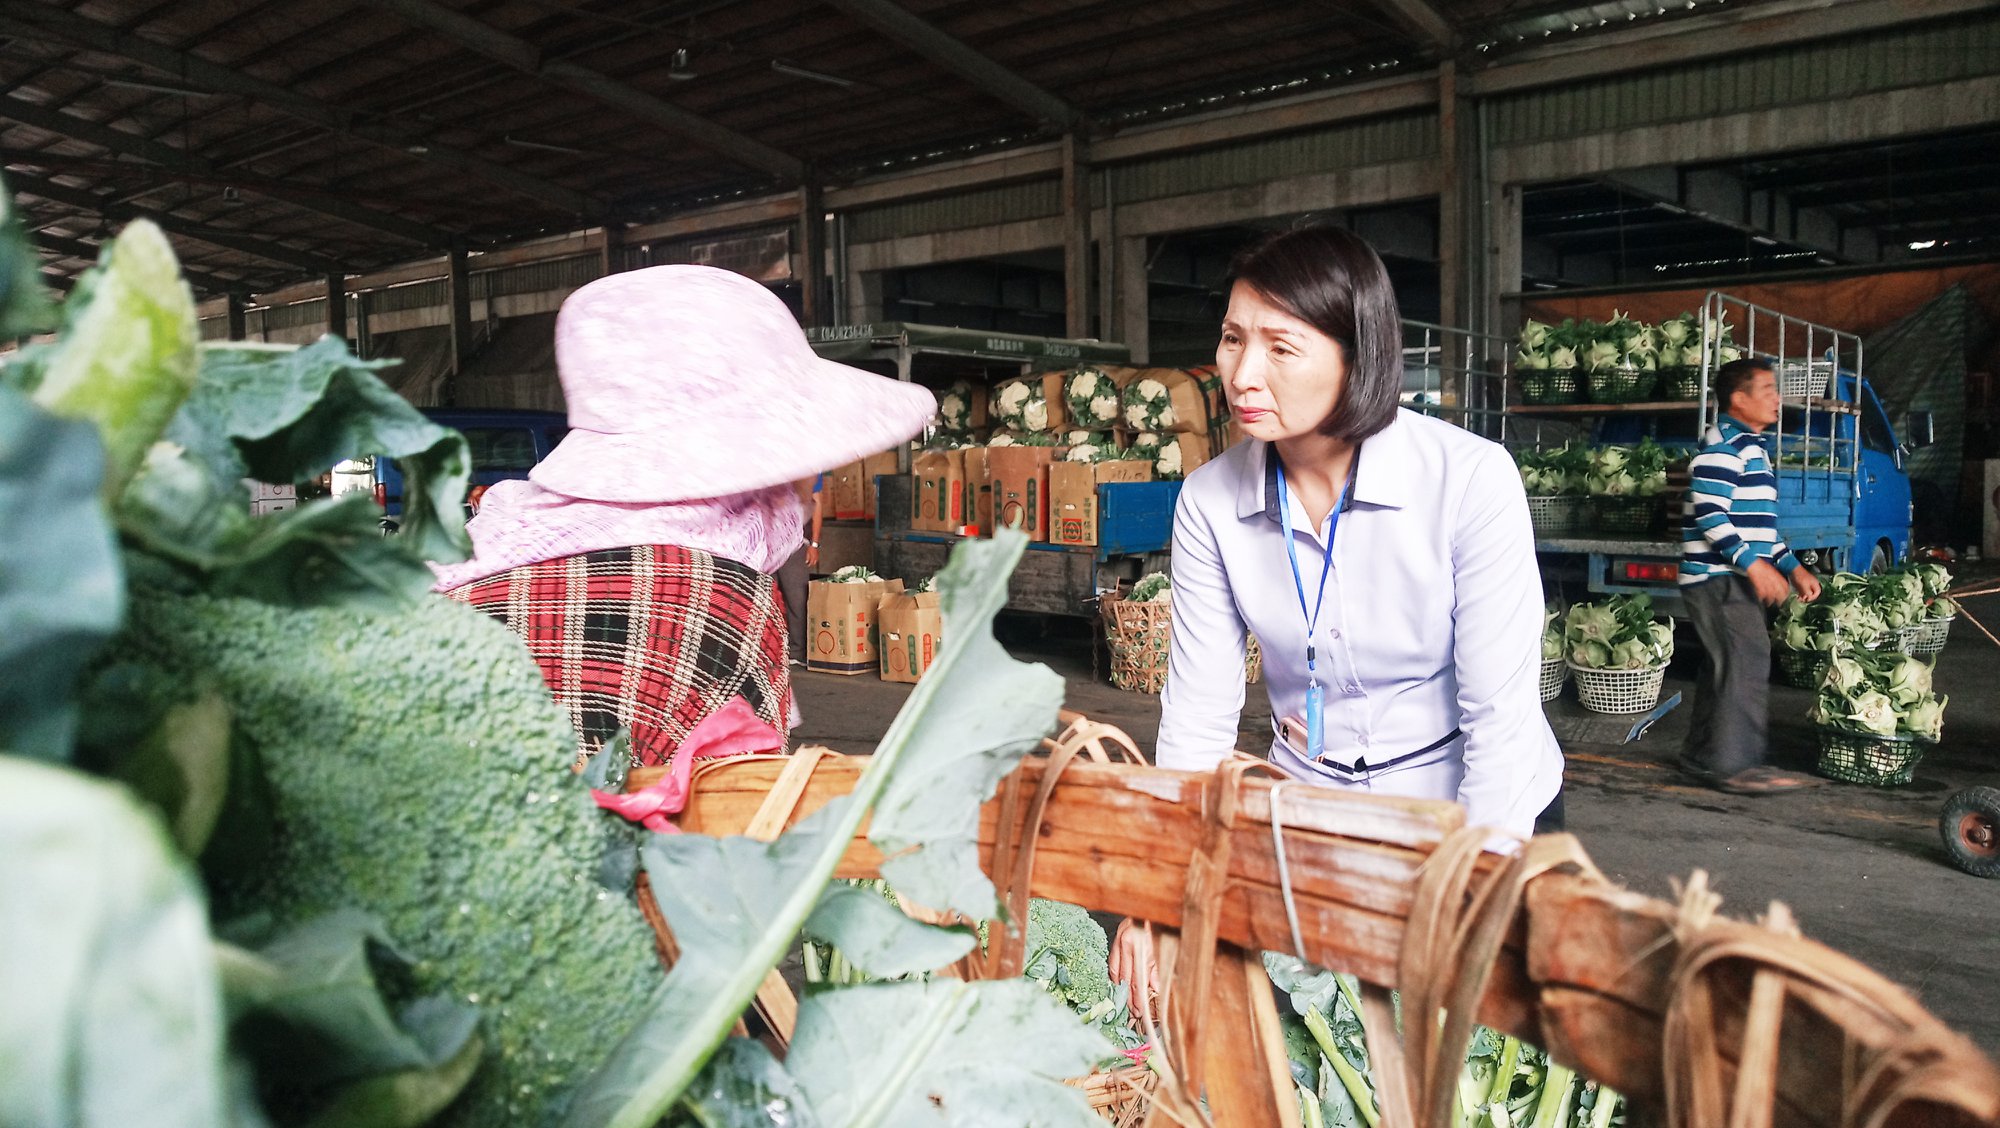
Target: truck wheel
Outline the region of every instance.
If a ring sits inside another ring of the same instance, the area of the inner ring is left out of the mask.
[[[1948,857],[1955,867],[1975,876],[1987,878],[2000,877],[2000,789],[1978,786],[1960,790],[1947,801],[1940,818],[1940,832]]]
[[[1880,575],[1889,571],[1893,564],[1893,560],[1889,549],[1878,542],[1874,547],[1871,553],[1868,575]]]

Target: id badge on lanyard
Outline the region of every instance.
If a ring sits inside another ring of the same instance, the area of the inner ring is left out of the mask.
[[[1317,622],[1323,604],[1326,582],[1331,570],[1331,557],[1339,523],[1352,482],[1352,470],[1331,515],[1326,539],[1322,571],[1315,599],[1308,608],[1290,517],[1290,501],[1283,464],[1280,460],[1276,469],[1282,530],[1303,618],[1307,627],[1306,653],[1308,670],[1308,684],[1305,701],[1306,753],[1309,760],[1318,761],[1324,754],[1324,690],[1317,676]]]

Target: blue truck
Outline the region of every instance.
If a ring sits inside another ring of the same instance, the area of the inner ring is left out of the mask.
[[[1632,443],[1649,436],[1681,455],[1692,455],[1716,414],[1712,385],[1722,325],[1728,325],[1741,352],[1775,359],[1784,409],[1770,440],[1779,478],[1779,533],[1817,571],[1880,571],[1907,557],[1911,548],[1912,494],[1903,460],[1912,446],[1930,442],[1931,421],[1926,413],[1912,412],[1903,435],[1864,374],[1862,341],[1856,336],[1808,323],[1718,292],[1707,295],[1702,312],[1706,348],[1697,399],[1626,404],[1504,405],[1505,437],[1512,446],[1551,441],[1541,430],[1566,424],[1567,436],[1597,443]],[[1576,533],[1536,538],[1545,578],[1568,593],[1647,593],[1667,612],[1678,611],[1681,513],[1687,478],[1673,476],[1662,525],[1649,534]]]

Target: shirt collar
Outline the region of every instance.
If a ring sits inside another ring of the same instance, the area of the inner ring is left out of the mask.
[[[1754,431],[1729,414],[1718,414],[1717,428],[1724,441],[1732,441],[1743,435],[1749,435],[1760,444],[1765,443],[1767,439],[1766,433]]]
[[[1410,430],[1400,408],[1388,427],[1364,440],[1358,453],[1351,502],[1401,509],[1408,500],[1408,485],[1412,476]],[[1248,470],[1239,483],[1238,518],[1246,519],[1260,513],[1277,522],[1282,499],[1277,486],[1278,461],[1269,443],[1255,440]]]

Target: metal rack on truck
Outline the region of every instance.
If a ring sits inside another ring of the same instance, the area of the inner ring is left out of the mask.
[[[1910,541],[1910,484],[1902,465],[1906,449],[1865,375],[1863,342],[1857,337],[1718,292],[1708,293],[1699,312],[1703,344],[1697,398],[1630,403],[1527,404],[1512,399],[1513,381],[1502,379],[1505,442],[1516,447],[1576,438],[1598,443],[1632,443],[1646,436],[1691,455],[1718,414],[1713,389],[1724,325],[1731,327],[1742,355],[1767,357],[1777,364],[1783,411],[1770,441],[1779,481],[1779,532],[1788,544],[1819,571],[1881,569],[1907,555]],[[1678,608],[1681,498],[1685,479],[1677,476],[1660,526],[1648,534],[1590,532],[1537,539],[1545,579],[1569,592],[1649,594],[1670,613]],[[1929,430],[1921,418],[1913,417],[1918,433]]]

